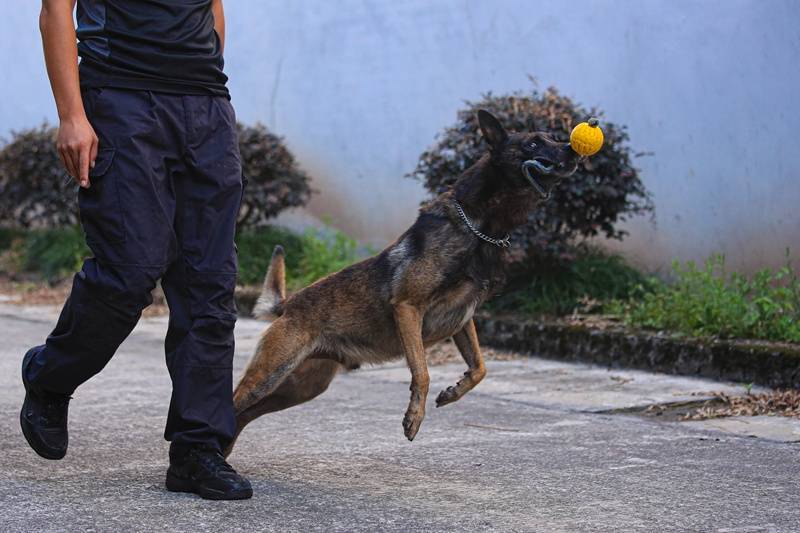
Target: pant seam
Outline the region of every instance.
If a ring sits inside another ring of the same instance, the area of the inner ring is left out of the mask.
[[[229,275],[231,276],[239,274],[237,271],[222,271],[196,270],[192,270],[189,274],[199,274],[204,275],[202,274],[225,275]]]
[[[171,366],[174,368],[198,368],[211,369],[228,370],[232,370],[232,365],[225,366],[215,365],[208,365],[185,363],[179,363]]]
[[[163,269],[169,267],[171,263],[165,264],[157,264],[153,265],[149,264],[129,263],[108,261],[97,258],[101,263],[105,265],[125,267],[148,268]]]

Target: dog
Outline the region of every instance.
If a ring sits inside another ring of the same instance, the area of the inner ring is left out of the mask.
[[[486,374],[472,314],[504,281],[502,257],[509,245],[508,233],[526,222],[529,212],[548,197],[553,188],[576,170],[580,158],[567,143],[555,142],[547,133],[507,133],[496,117],[481,109],[477,114],[478,124],[490,150],[475,164],[464,172],[450,189],[422,207],[414,224],[383,252],[330,275],[286,298],[283,248],[276,247],[254,312],[255,316],[274,320],[264,333],[233,394],[238,435],[247,424],[262,415],[306,402],[325,391],[339,370],[405,358],[411,374],[410,401],[402,423],[406,438],[414,440],[424,418],[429,382],[425,348],[451,336],[468,368],[458,383],[441,391],[436,400],[437,408],[455,402],[482,381]]]

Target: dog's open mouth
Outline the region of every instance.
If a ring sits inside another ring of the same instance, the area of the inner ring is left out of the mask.
[[[539,181],[536,176],[536,174],[543,175],[548,175],[553,173],[555,166],[553,162],[547,159],[541,158],[535,158],[524,162],[523,161],[522,168],[523,174],[526,179],[543,198],[549,197],[549,193],[543,185]]]

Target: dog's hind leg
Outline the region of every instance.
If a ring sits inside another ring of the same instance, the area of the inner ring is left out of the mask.
[[[272,392],[253,405],[241,411],[236,410],[236,435],[225,452],[226,456],[230,453],[238,436],[248,423],[265,414],[281,410],[304,403],[323,393],[328,387],[338,371],[342,367],[337,361],[328,359],[306,359]]]
[[[271,394],[280,386],[282,382],[300,366],[312,351],[312,335],[301,327],[289,321],[288,317],[284,316],[272,323],[259,342],[254,355],[248,365],[234,392],[234,405],[236,413],[242,413],[254,406]]]
[[[462,379],[455,385],[441,391],[436,400],[437,408],[456,401],[473,388],[485,377],[486,371],[478,340],[474,323],[471,318],[466,325],[453,336],[454,341],[468,367]]]

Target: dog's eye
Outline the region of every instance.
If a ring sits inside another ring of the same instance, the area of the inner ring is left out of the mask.
[[[531,150],[535,150],[537,147],[536,143],[532,143],[529,145],[529,149]]]

